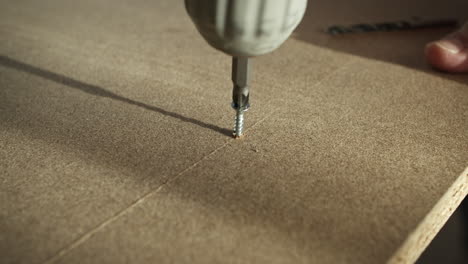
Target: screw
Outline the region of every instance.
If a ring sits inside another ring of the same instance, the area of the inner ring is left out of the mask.
[[[233,137],[238,138],[240,138],[241,137],[243,133],[244,119],[244,110],[240,109],[237,109],[236,112],[235,123],[233,133]]]

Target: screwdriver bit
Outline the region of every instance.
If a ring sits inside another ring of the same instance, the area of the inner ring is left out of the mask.
[[[236,57],[234,56],[232,60],[232,71],[233,91],[232,100],[233,98],[232,106],[236,111],[235,125],[233,132],[233,137],[237,138],[241,137],[243,133],[244,119],[244,112],[248,110],[250,106],[249,101],[249,89],[248,84],[250,77],[251,65],[249,57]]]

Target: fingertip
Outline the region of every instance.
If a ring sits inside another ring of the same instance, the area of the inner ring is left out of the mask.
[[[425,50],[425,55],[427,60],[429,64],[438,69],[443,71],[452,72],[468,72],[468,49],[465,48],[464,43],[462,43],[460,39],[456,38],[449,39],[445,39],[433,42],[426,45]]]

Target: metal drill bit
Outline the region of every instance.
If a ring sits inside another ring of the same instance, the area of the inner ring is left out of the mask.
[[[233,136],[237,138],[241,137],[243,133],[244,119],[244,112],[248,110],[249,106],[249,91],[248,84],[250,72],[250,67],[249,58],[245,57],[233,57],[232,64],[232,80],[234,85],[233,90],[233,99],[232,106],[236,111],[235,125],[234,127]]]

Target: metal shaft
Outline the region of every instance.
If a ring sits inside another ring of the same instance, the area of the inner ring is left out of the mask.
[[[250,63],[248,57],[233,57],[232,64],[232,75],[233,87],[232,106],[236,111],[235,125],[234,127],[233,136],[237,138],[242,136],[243,132],[244,120],[244,112],[247,111],[250,105],[249,102],[249,89],[248,84],[250,72]]]

